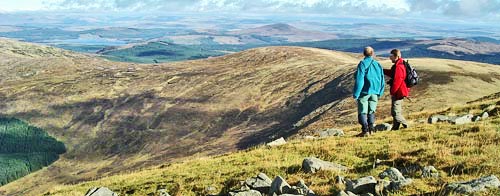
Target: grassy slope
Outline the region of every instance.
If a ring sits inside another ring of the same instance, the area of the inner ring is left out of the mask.
[[[306,132],[321,128],[349,126],[355,123],[355,104],[348,94],[352,88],[352,73],[360,56],[338,52],[307,48],[289,47],[260,48],[212,59],[155,65],[142,65],[111,62],[74,53],[23,43],[0,40],[2,58],[0,62],[0,96],[5,101],[0,104],[0,110],[3,114],[19,118],[44,129],[68,146],[68,153],[51,166],[0,188],[8,194],[27,195],[41,193],[58,184],[74,183],[186,158],[193,155],[198,156],[221,154],[268,141],[274,137]],[[423,75],[424,82],[414,89],[414,104],[406,104],[406,111],[416,111],[437,109],[447,105],[460,104],[498,91],[500,83],[500,71],[497,66],[471,62],[433,59],[414,59],[415,64]],[[381,101],[380,118],[388,117],[389,97],[385,96]],[[302,119],[304,123],[300,129],[293,129],[291,125]],[[390,66],[389,61],[381,61],[386,66]]]
[[[500,156],[500,118],[497,110],[496,116],[488,120],[466,125],[434,124],[419,123],[409,129],[400,131],[380,132],[368,138],[357,138],[352,136],[357,133],[347,126],[347,136],[316,140],[294,140],[283,146],[272,148],[261,146],[244,151],[214,157],[194,158],[187,161],[164,165],[136,172],[121,174],[79,184],[54,187],[48,194],[53,195],[78,195],[95,186],[106,186],[119,193],[131,195],[146,195],[150,193],[156,193],[160,189],[167,188],[172,195],[199,195],[227,193],[230,189],[237,189],[239,182],[257,174],[262,171],[272,177],[278,175],[284,176],[291,183],[297,183],[299,179],[304,179],[318,195],[330,195],[335,193],[343,187],[334,184],[336,175],[343,175],[349,178],[355,178],[371,175],[376,176],[387,167],[409,168],[416,165],[422,166],[433,165],[439,170],[442,177],[438,179],[423,179],[418,176],[418,172],[409,176],[414,179],[414,183],[393,195],[438,194],[446,183],[471,179],[491,174],[500,175]],[[311,156],[316,157],[349,166],[350,171],[343,173],[325,171],[314,174],[305,174],[301,169],[302,159]],[[480,113],[486,106],[495,105],[500,109],[500,98],[446,109],[437,113]],[[437,111],[413,113],[410,118],[415,119],[422,119]],[[382,164],[373,170],[372,166],[375,159],[383,160]],[[215,191],[207,192],[205,187],[215,187]],[[484,195],[499,194],[495,189]]]

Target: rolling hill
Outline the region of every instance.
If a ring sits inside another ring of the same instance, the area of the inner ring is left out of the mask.
[[[19,195],[42,194],[55,185],[81,182],[193,157],[200,157],[231,152],[263,143],[282,136],[289,137],[305,134],[317,129],[354,125],[356,119],[355,103],[350,94],[353,83],[352,76],[360,56],[348,53],[301,47],[264,47],[204,60],[188,61],[166,64],[138,64],[113,62],[90,56],[42,46],[0,39],[2,59],[0,63],[1,78],[0,95],[4,101],[0,104],[1,115],[20,119],[42,128],[67,146],[67,152],[57,161],[48,167],[0,188],[0,193]],[[423,82],[413,90],[412,103],[406,105],[407,112],[437,109],[454,104],[461,104],[497,92],[500,81],[500,72],[498,66],[472,62],[438,59],[422,58],[412,59],[412,63],[421,73]],[[390,116],[388,111],[390,98],[386,96],[380,101],[380,119]],[[389,61],[381,59],[383,66],[390,67]]]

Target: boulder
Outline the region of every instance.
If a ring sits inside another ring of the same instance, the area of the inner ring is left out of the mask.
[[[433,166],[427,166],[422,169],[422,177],[427,178],[435,178],[439,177],[439,171]]]
[[[282,137],[278,139],[268,143],[266,145],[271,147],[276,146],[278,146],[286,144],[286,142],[284,138]]]
[[[269,192],[270,186],[271,188],[272,181],[267,175],[263,173],[259,173],[256,177],[249,178],[246,180],[245,181],[245,185],[254,190],[256,190],[260,192],[265,193]]]
[[[430,118],[429,116],[428,123],[433,124],[440,122],[448,122],[450,119],[450,117],[443,115],[432,115]]]
[[[405,180],[405,178],[399,170],[395,168],[389,168],[379,174],[379,176],[381,179],[385,179],[388,178],[388,180],[392,181],[396,181]]]
[[[298,184],[296,186],[292,186],[291,190],[288,193],[292,195],[312,196],[315,196],[315,193],[311,190],[308,187],[303,180],[300,180]]]
[[[475,116],[472,118],[472,122],[477,122],[481,120],[481,117],[479,116]]]
[[[320,138],[324,138],[336,136],[343,136],[344,134],[343,130],[339,129],[329,128],[325,130],[318,131],[318,133],[320,137]]]
[[[473,115],[469,114],[461,116],[459,116],[455,117],[450,120],[452,124],[461,125],[469,123],[473,122],[472,121]]]
[[[449,193],[470,194],[477,192],[485,191],[488,189],[496,189],[500,188],[500,181],[496,176],[492,175],[480,178],[469,181],[463,182],[452,183],[446,186],[446,191]]]
[[[351,181],[352,180],[347,180],[346,183],[346,191],[353,192],[351,193],[357,194],[370,193],[375,194],[376,190],[377,181],[373,176],[369,176],[367,177],[359,178],[359,179]]]
[[[314,173],[321,170],[327,170],[342,171],[346,171],[349,169],[348,168],[339,164],[334,163],[330,162],[324,161],[320,159],[312,157],[311,157],[303,159],[302,168],[306,173]]]
[[[392,129],[392,125],[387,123],[382,123],[384,124],[379,124],[374,127],[375,131],[390,131]]]
[[[272,196],[273,194],[280,195],[290,193],[292,188],[281,176],[277,176],[272,182],[268,195]]]
[[[85,195],[86,196],[117,196],[119,195],[115,193],[108,188],[106,187],[95,187],[90,189],[89,189]]]
[[[483,119],[483,120],[488,118],[489,117],[489,113],[487,112],[483,112],[481,115],[481,119]]]
[[[230,191],[229,196],[262,196],[262,195],[259,191],[255,190],[247,190],[249,191],[235,192],[231,192]]]
[[[379,175],[380,178],[389,180],[390,182],[388,185],[383,188],[388,191],[395,191],[399,190],[403,187],[408,185],[412,183],[413,181],[410,179],[405,178],[399,170],[395,168],[389,168],[387,169],[381,173]]]

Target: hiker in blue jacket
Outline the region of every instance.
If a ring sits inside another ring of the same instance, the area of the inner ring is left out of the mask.
[[[374,59],[374,49],[371,47],[366,47],[364,50],[364,59],[358,64],[356,73],[355,74],[355,83],[353,91],[353,98],[357,101],[358,111],[358,121],[362,127],[362,132],[356,136],[360,137],[365,137],[376,131],[374,129],[376,106],[377,108],[378,100],[383,94],[385,86],[384,74],[382,66]]]

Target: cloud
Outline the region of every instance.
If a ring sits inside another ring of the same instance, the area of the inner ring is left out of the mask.
[[[239,12],[262,13],[296,13],[319,14],[362,16],[401,16],[408,15],[413,16],[417,15],[424,16],[430,14],[440,16],[445,16],[458,18],[479,17],[493,17],[500,18],[500,0],[387,0],[383,1],[377,0],[59,0],[48,3],[49,7],[60,9],[69,9],[131,11],[192,11],[215,12]]]
[[[283,12],[288,13],[296,13],[343,14],[347,14],[352,13],[361,14],[385,13],[383,14],[401,13],[408,10],[404,0],[391,0],[387,1],[369,0],[249,0],[156,0],[65,0],[61,0],[55,3],[50,3],[51,7],[63,9],[65,8],[74,9],[84,9],[93,10],[97,9],[123,11],[121,10],[134,11],[154,10],[157,11],[236,11],[255,12],[260,13],[264,12],[269,13]]]

